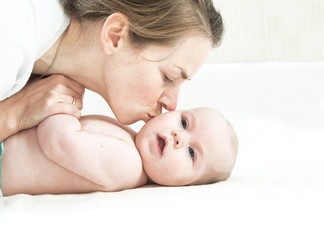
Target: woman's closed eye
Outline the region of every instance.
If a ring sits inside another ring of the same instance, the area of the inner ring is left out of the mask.
[[[174,81],[174,80],[170,78],[166,75],[164,75],[164,81],[167,83],[173,83]]]

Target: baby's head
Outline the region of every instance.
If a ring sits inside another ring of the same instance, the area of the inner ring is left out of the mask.
[[[173,111],[157,116],[146,123],[136,136],[136,146],[142,158],[143,166],[146,173],[151,180],[157,184],[173,186],[186,185],[206,184],[226,180],[229,176],[233,168],[235,162],[237,151],[237,139],[233,128],[229,122],[218,112],[209,108],[198,108],[184,111]]]

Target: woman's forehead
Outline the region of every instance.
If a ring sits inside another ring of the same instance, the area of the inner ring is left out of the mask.
[[[173,46],[150,45],[146,46],[140,54],[143,58],[155,62],[167,62],[185,71],[182,71],[188,76],[192,76],[200,67],[206,59],[209,52],[211,51],[212,47],[211,43],[209,39],[198,35],[192,35],[183,39]]]
[[[198,35],[193,35],[186,39],[183,43],[178,46],[172,55],[170,55],[168,59],[172,62],[171,63],[180,67],[187,70],[187,74],[190,76],[194,75],[207,58],[208,55],[211,51],[212,47],[211,43],[209,39]]]

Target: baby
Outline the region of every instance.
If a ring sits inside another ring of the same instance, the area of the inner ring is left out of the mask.
[[[234,165],[237,151],[237,140],[233,129],[228,121],[217,111],[207,108],[197,108],[192,110],[182,111],[173,111],[158,116],[147,122],[137,134],[130,128],[119,123],[114,119],[104,116],[84,116],[79,120],[69,115],[55,115],[44,120],[38,127],[25,130],[8,138],[4,141],[1,161],[1,190],[5,196],[21,193],[32,194],[49,194],[82,193],[98,191],[117,191],[142,186],[150,182],[162,185],[171,186],[205,184],[225,180],[229,177]]]

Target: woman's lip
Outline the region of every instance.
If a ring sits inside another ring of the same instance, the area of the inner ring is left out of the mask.
[[[153,118],[154,118],[154,116],[149,114],[147,114],[148,117],[145,122],[147,122]]]

